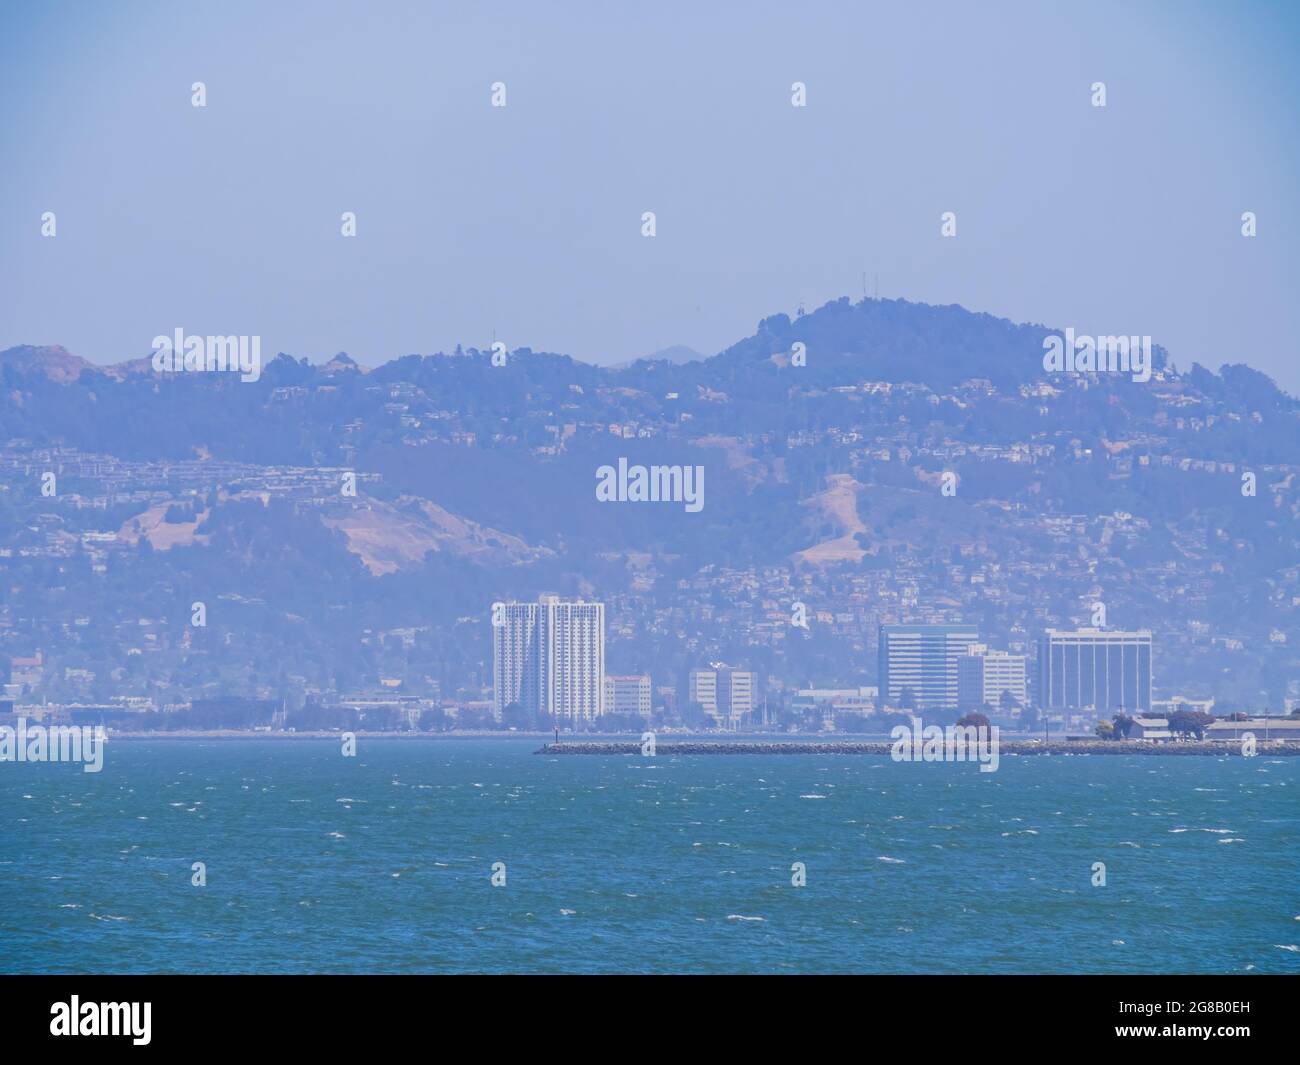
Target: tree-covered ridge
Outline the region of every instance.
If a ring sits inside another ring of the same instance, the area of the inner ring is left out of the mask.
[[[75,687],[60,671],[87,669],[99,694],[127,685],[191,684],[212,694],[374,683],[385,671],[416,687],[432,678],[448,690],[481,687],[491,655],[481,621],[489,602],[552,591],[601,597],[610,604],[612,664],[672,678],[709,655],[795,682],[869,682],[874,672],[874,624],[913,616],[975,621],[995,645],[1029,644],[1041,626],[1083,624],[1094,599],[1107,602],[1113,624],[1159,631],[1157,682],[1183,676],[1207,692],[1281,706],[1296,675],[1297,509],[1294,464],[1300,449],[1298,402],[1244,364],[1180,372],[1158,347],[1152,380],[1043,371],[1044,327],[898,300],[838,300],[806,315],[766,317],[752,335],[706,361],[643,360],[616,371],[521,347],[498,366],[486,350],[404,356],[365,372],[343,355],[322,366],[278,354],[253,383],[222,373],[155,374],[146,360],[98,369],[59,349],[18,348],[0,355],[0,624],[0,654],[52,656],[56,686]],[[629,463],[703,466],[705,508],[597,503],[594,471],[625,456]],[[780,620],[799,597],[821,618],[809,633],[791,633]],[[206,632],[184,632],[194,598],[222,602]],[[58,472],[58,494],[42,495],[41,472]],[[344,474],[357,475],[356,496],[339,491]],[[943,474],[955,474],[956,495],[942,493]]]

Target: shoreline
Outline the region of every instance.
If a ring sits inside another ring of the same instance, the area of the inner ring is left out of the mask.
[[[683,755],[778,755],[801,754],[855,756],[889,756],[897,741],[886,739],[807,740],[750,738],[736,740],[679,733],[656,734],[656,753]],[[641,754],[641,741],[627,733],[591,734],[592,740],[564,738],[557,743],[552,740],[553,732],[478,730],[434,732],[353,730],[350,734],[358,739],[425,742],[485,739],[547,741],[531,753],[542,755],[628,756]],[[1077,755],[1202,756],[1243,757],[1240,740],[1150,742],[1138,740],[1109,741],[1085,739],[1065,740],[1011,739],[999,741],[999,754],[1013,756],[1048,755],[1066,756]],[[148,742],[268,740],[279,742],[299,740],[342,740],[345,730],[279,731],[220,730],[122,731],[109,729],[105,741]],[[1256,753],[1285,757],[1300,756],[1300,743],[1259,738]]]

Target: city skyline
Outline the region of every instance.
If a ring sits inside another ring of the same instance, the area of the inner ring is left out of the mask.
[[[1087,627],[1104,603],[1114,629],[1160,629],[1162,672],[1180,678],[1177,693],[1245,710],[1282,709],[1300,700],[1293,615],[1300,575],[1291,560],[1294,404],[1249,371],[1178,373],[1159,360],[1140,384],[1099,372],[1045,373],[1043,348],[1057,333],[894,300],[831,303],[794,319],[776,314],[729,356],[684,366],[661,362],[611,372],[525,352],[498,367],[493,353],[406,360],[370,374],[343,360],[319,369],[277,358],[248,383],[228,374],[103,375],[56,352],[3,352],[12,438],[0,443],[0,491],[13,519],[2,557],[14,592],[0,603],[0,655],[47,658],[39,698],[77,702],[148,695],[159,703],[234,694],[301,701],[311,693],[402,683],[407,692],[482,686],[492,673],[491,646],[462,620],[503,591],[494,570],[509,569],[516,594],[598,598],[612,608],[611,670],[675,676],[708,661],[732,662],[794,684],[866,684],[880,624],[974,623],[1009,655],[1031,656],[1040,630]],[[710,490],[698,509],[600,499],[592,474],[624,457],[650,468],[707,468]],[[63,587],[69,568],[93,574],[75,599],[38,590]],[[271,570],[236,549],[241,542],[266,544],[281,561]],[[784,351],[812,353],[806,366],[781,359]],[[1002,349],[996,364],[966,353]]]
[[[1180,693],[1156,700],[1153,633],[1089,626],[1067,631],[1048,627],[1035,641],[1035,658],[990,648],[987,634],[972,624],[883,623],[878,631],[876,685],[845,688],[820,680],[807,686],[718,662],[694,666],[684,676],[685,705],[704,717],[679,712],[676,682],[655,689],[652,672],[623,674],[605,673],[605,603],[588,600],[568,601],[548,592],[533,602],[492,603],[493,683],[479,694],[490,695],[491,718],[499,727],[590,728],[608,714],[624,727],[633,719],[698,727],[707,724],[726,730],[826,730],[856,719],[862,727],[889,722],[895,714],[984,710],[998,715],[1004,726],[1030,731],[1047,722],[1095,728],[1113,716],[1151,714],[1155,706],[1168,707],[1163,713],[1195,712],[1212,722],[1215,700],[1190,700]],[[113,698],[107,706],[19,704],[22,692],[41,687],[43,659],[39,652],[30,658],[12,657],[0,715],[98,724],[129,729],[145,721],[157,722],[157,706],[146,697]],[[429,712],[462,727],[461,715],[482,702],[438,694],[431,700],[394,682],[390,693],[330,693],[332,704],[361,714],[414,730],[429,727],[421,719]],[[260,720],[288,729],[287,705],[263,699]],[[208,709],[190,717],[218,711],[222,703],[240,714],[252,706],[246,699],[203,700]],[[776,695],[779,709],[768,721],[768,700]],[[1166,722],[1157,715],[1146,728]],[[396,719],[389,712],[405,707]]]
[[[1300,247],[1300,9],[1285,0],[894,0],[625,5],[429,0],[6,0],[0,12],[0,332],[0,810],[0,972],[10,973],[6,1031],[34,1041],[107,1039],[182,1054],[192,1042],[375,1051],[427,1013],[434,974],[875,974],[896,1017],[917,1020],[898,975],[950,976],[940,995],[1033,1041],[1244,1040],[1290,1032],[1282,988],[1257,978],[1296,970],[1300,741]],[[187,973],[276,977],[272,996],[246,981],[185,982]],[[308,992],[290,1024],[281,990]]]

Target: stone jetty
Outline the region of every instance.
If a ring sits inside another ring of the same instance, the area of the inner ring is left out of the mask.
[[[1184,741],[1159,743],[1136,741],[999,741],[1000,756],[1036,755],[1077,756],[1082,755],[1195,756],[1243,757],[1242,743],[1229,741]],[[800,754],[827,755],[889,755],[894,744],[890,741],[836,741],[814,742],[784,741],[667,741],[656,741],[655,755],[777,755]],[[533,753],[548,755],[641,755],[641,742],[565,741],[546,744]],[[1257,744],[1256,757],[1300,756],[1300,744],[1277,741],[1266,743],[1261,740]]]

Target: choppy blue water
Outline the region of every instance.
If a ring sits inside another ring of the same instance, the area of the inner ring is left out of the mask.
[[[830,972],[1299,972],[1300,962],[1300,758],[1004,757],[997,773],[981,774],[973,764],[910,764],[863,756],[540,757],[534,739],[361,740],[356,758],[343,758],[335,740],[120,741],[110,744],[101,774],[66,765],[0,764],[0,970],[7,972]],[[191,886],[192,862],[206,863],[207,886]],[[1107,887],[1091,886],[1093,862],[1106,863]],[[794,862],[806,864],[807,887],[791,886]],[[505,863],[505,887],[490,883],[495,862]]]

